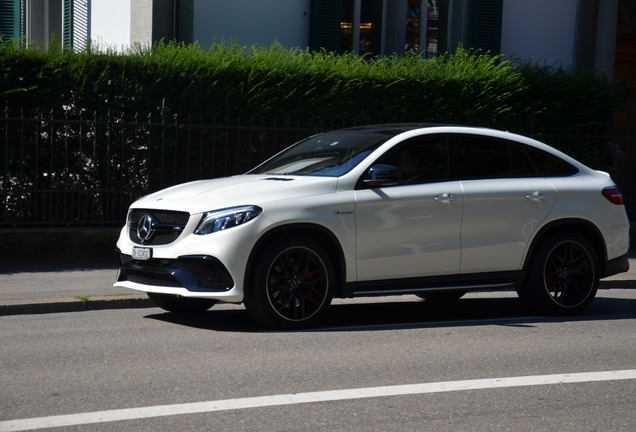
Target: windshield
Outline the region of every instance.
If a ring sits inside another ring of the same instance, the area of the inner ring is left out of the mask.
[[[396,131],[382,130],[358,130],[336,131],[313,136],[297,143],[247,173],[250,174],[297,175],[304,175],[338,177],[350,171],[380,145],[396,134]]]

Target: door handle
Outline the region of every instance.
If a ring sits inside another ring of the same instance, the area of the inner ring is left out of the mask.
[[[457,198],[454,194],[443,193],[434,197],[435,201],[442,203],[449,203]]]
[[[538,191],[535,191],[530,194],[526,194],[526,199],[530,199],[529,200],[538,202],[545,199],[546,197],[546,195]]]

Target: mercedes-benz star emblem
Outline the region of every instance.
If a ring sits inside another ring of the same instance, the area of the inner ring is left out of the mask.
[[[142,242],[147,241],[151,238],[154,233],[154,222],[151,216],[146,214],[139,220],[137,228],[137,236]]]

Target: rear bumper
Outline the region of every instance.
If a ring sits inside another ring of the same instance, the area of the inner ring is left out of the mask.
[[[601,278],[609,277],[610,276],[628,271],[630,267],[629,262],[629,253],[624,254],[624,255],[614,259],[607,262],[605,271]]]

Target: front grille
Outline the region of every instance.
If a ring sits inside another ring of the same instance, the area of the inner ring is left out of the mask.
[[[151,246],[167,245],[178,239],[189,220],[190,215],[186,212],[159,210],[154,210],[134,209],[129,215],[127,224],[129,231],[129,238],[133,243]],[[151,216],[153,223],[153,234],[144,240],[139,237],[138,232],[139,221],[145,216]]]
[[[167,245],[177,240],[181,233],[182,232],[178,231],[167,233],[156,233],[150,240],[143,242],[138,239],[136,231],[136,227],[133,234],[132,229],[131,231],[132,238],[135,243],[140,244],[151,246]]]
[[[161,223],[177,225],[187,225],[189,218],[189,213],[184,212],[168,211],[155,211],[154,214]],[[138,216],[141,217],[144,212],[140,211],[141,214]],[[133,211],[133,215],[137,212]]]
[[[142,261],[134,260],[131,256],[119,253],[119,259],[121,267],[117,281],[129,281],[145,285],[168,287],[182,287],[192,291],[227,291],[235,284],[226,268],[215,258],[208,256],[186,256],[171,260],[165,259],[153,259]]]

